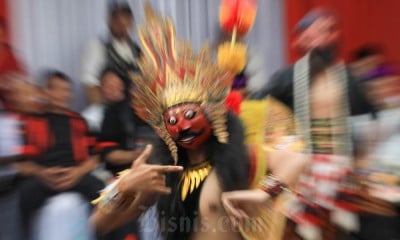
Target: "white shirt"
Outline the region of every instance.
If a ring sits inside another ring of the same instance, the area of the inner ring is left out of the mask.
[[[97,104],[95,105],[91,105],[84,109],[81,114],[87,123],[89,128],[91,132],[100,132],[102,124],[104,117],[105,110],[105,106],[101,104]]]
[[[104,68],[106,64],[107,60],[107,54],[106,49],[103,42],[97,39],[89,43],[83,55],[82,59],[81,80],[85,85],[90,86],[100,86],[99,76],[101,72]],[[112,38],[111,43],[118,55],[123,59],[128,62],[134,62],[135,58],[132,53],[129,43],[119,40]]]

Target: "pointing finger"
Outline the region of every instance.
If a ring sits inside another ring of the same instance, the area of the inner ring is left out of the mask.
[[[165,165],[166,166],[160,165],[155,165],[153,166],[152,166],[154,170],[159,172],[162,173],[174,172],[178,172],[183,170],[183,167],[181,166]]]
[[[140,155],[133,163],[133,165],[136,164],[142,164],[146,163],[152,152],[153,148],[153,146],[149,144],[149,145],[146,146],[144,150]]]

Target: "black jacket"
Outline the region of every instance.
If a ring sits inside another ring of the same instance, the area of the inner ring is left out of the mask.
[[[132,150],[138,147],[144,147],[141,145],[147,142],[151,142],[158,138],[153,129],[146,123],[137,116],[127,100],[118,102],[111,105],[106,108],[105,114],[100,133],[99,140],[100,144],[105,143],[106,147],[103,147],[101,151],[101,158],[105,160],[106,155],[117,149],[124,150]],[[106,168],[113,172],[114,174],[125,169],[130,167],[130,164],[117,166],[112,164],[106,163]]]

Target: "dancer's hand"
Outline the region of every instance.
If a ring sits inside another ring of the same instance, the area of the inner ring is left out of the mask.
[[[249,207],[260,206],[264,208],[270,198],[270,197],[267,193],[259,189],[255,189],[251,190],[242,190],[238,191],[226,192],[222,193],[222,203],[234,226],[238,226],[238,223],[250,218],[249,215]]]
[[[118,187],[122,194],[132,195],[138,192],[150,192],[164,194],[169,194],[172,190],[166,186],[165,173],[181,171],[184,169],[180,166],[172,166],[152,165],[146,163],[151,154],[152,150],[152,146],[148,145],[142,153],[133,163],[131,168],[127,174],[123,175],[119,181]]]

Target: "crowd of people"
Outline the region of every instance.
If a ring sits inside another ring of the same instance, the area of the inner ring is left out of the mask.
[[[387,109],[396,110],[400,102],[400,76],[395,66],[385,63],[383,50],[373,45],[364,46],[354,52],[352,63],[347,65],[338,58],[340,43],[340,21],[333,11],[325,9],[312,10],[296,25],[294,46],[304,56],[294,64],[278,71],[257,92],[245,89],[251,78],[244,70],[235,76],[214,64],[206,49],[196,55],[175,35],[174,24],[148,9],[145,23],[139,32],[140,46],[129,37],[135,19],[128,3],[115,2],[110,5],[108,18],[109,38],[91,43],[83,55],[81,79],[86,89],[88,105],[80,114],[70,109],[74,83],[67,74],[56,70],[47,71],[39,82],[30,79],[6,42],[0,46],[0,113],[0,210],[7,200],[14,203],[5,216],[13,227],[0,227],[0,239],[31,239],[38,212],[55,196],[69,192],[78,193],[91,208],[87,220],[97,239],[111,240],[146,239],[302,239],[308,240],[351,239],[400,239],[399,198],[388,200],[372,192],[378,188],[394,195],[399,194],[400,176],[396,170],[400,166],[389,152],[397,149],[393,144],[399,131],[397,119],[393,117],[389,121],[395,125],[386,136],[387,142],[371,141],[370,132],[385,131],[385,124],[376,124]],[[357,132],[351,120],[356,115],[369,116],[362,121],[375,128]],[[374,150],[383,148],[381,143],[390,143],[385,149],[391,160],[382,157]],[[181,219],[189,222],[182,227]]]

